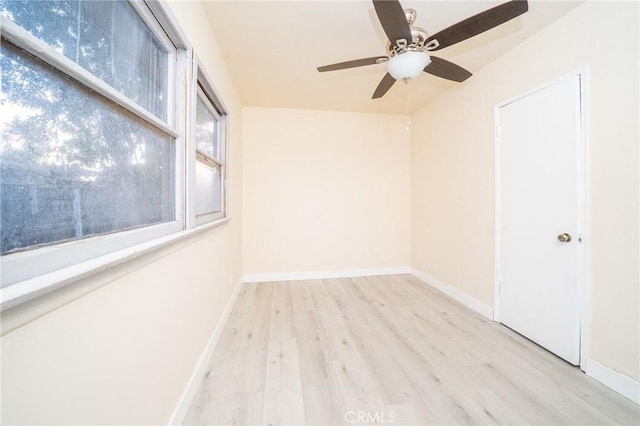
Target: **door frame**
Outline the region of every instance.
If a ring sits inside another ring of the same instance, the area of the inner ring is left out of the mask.
[[[587,193],[587,164],[586,111],[586,94],[587,68],[583,67],[504,101],[494,104],[494,169],[495,173],[494,184],[495,216],[494,221],[494,247],[495,251],[494,258],[495,265],[494,272],[494,296],[493,321],[500,323],[500,282],[501,262],[500,255],[501,219],[500,214],[501,202],[500,185],[501,181],[500,152],[500,108],[551,86],[568,77],[578,77],[580,84],[577,101],[579,106],[578,117],[578,142],[577,157],[578,215],[578,221],[577,225],[579,242],[578,246],[577,279],[579,303],[579,332],[580,350],[579,361],[581,370],[585,371],[587,360],[587,285],[587,271],[586,264],[588,246],[586,201]]]

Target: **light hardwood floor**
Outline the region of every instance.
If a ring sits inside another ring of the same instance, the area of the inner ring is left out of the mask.
[[[410,275],[387,276],[272,283],[250,283],[244,285],[212,357],[208,370],[184,424],[297,424],[518,424],[640,424],[640,407],[616,394],[550,353],[512,331],[473,312]]]

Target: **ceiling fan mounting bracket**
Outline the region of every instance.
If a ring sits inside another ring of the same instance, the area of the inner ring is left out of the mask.
[[[410,27],[412,27],[415,21],[417,16],[417,12],[413,9],[409,8],[405,9],[404,8],[405,19],[406,17],[408,23]]]

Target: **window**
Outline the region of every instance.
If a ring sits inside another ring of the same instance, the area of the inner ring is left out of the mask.
[[[173,33],[161,27],[147,3],[113,0],[70,0],[62,1],[0,0],[1,27],[0,64],[2,71],[2,92],[0,96],[0,246],[2,256],[2,287],[10,285],[127,247],[184,229],[182,164],[177,163],[184,141],[180,117],[184,117],[184,95],[177,90],[185,86],[188,59],[185,43],[167,35]],[[224,164],[219,158],[220,152],[202,149],[204,161],[215,172],[206,174],[209,181],[222,176]],[[202,210],[221,211],[222,207],[210,201]],[[220,131],[217,122],[213,125],[218,139]]]
[[[70,80],[63,74],[9,43],[2,43],[2,73],[3,110],[8,109],[10,114],[3,114],[3,130],[0,162],[2,223],[1,254],[31,247],[175,220],[174,185],[175,151],[173,138],[137,119],[133,114],[95,94],[82,85]]]
[[[194,206],[196,225],[225,216],[226,192],[225,176],[226,134],[227,121],[221,105],[212,94],[211,86],[208,79],[202,70],[198,70],[198,79],[195,110],[195,139],[196,143],[195,152],[195,175]]]
[[[163,120],[167,120],[169,59],[169,43],[161,40],[127,1],[61,0],[36,1],[28,0],[0,0],[2,14],[31,34],[88,71]]]

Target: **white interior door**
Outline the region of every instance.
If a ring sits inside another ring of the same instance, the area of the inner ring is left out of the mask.
[[[498,168],[497,185],[498,213],[497,266],[499,321],[575,365],[579,365],[580,349],[580,321],[579,256],[581,240],[580,229],[580,172],[579,161],[581,153],[580,75],[571,75],[552,85],[499,107],[497,119],[498,131]]]

